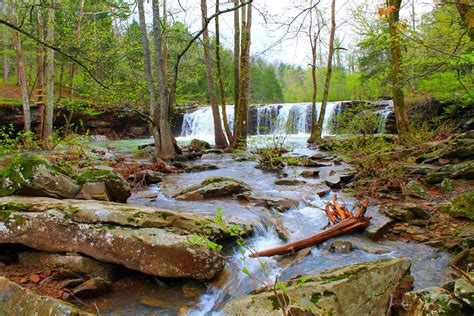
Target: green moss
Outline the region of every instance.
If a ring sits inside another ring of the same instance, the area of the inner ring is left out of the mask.
[[[7,202],[9,203],[4,203],[0,204],[0,210],[8,210],[23,211],[27,212],[32,210],[33,204],[27,203],[23,203]]]
[[[17,211],[15,210],[3,209],[5,210],[0,210],[0,222],[4,222],[8,220],[11,214],[12,213]]]
[[[51,171],[69,176],[71,176],[68,172],[56,166],[50,164],[38,156],[29,154],[22,154],[16,156],[9,164],[0,170],[0,196],[8,196],[14,194],[26,185],[33,175],[34,171],[38,166],[43,165]]]
[[[441,208],[441,210],[454,217],[464,217],[474,221],[474,191],[466,194],[458,196],[451,200],[451,205],[448,207]]]
[[[81,184],[83,184],[87,182],[95,182],[109,180],[113,179],[114,180],[121,180],[121,177],[117,174],[111,171],[107,170],[87,170],[76,176],[76,180]]]
[[[21,225],[28,221],[28,219],[22,216],[16,215],[14,215],[14,221],[16,225]]]
[[[319,292],[313,293],[310,300],[313,304],[317,304],[319,300],[323,297],[335,296],[336,295],[334,292],[328,291],[322,291],[324,292]]]

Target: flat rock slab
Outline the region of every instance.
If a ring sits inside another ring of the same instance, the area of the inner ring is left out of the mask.
[[[282,212],[290,209],[297,206],[299,203],[299,201],[292,197],[287,196],[285,193],[281,192],[276,193],[272,192],[262,192],[250,191],[239,195],[237,197],[242,200],[245,200],[252,203],[272,209],[275,209]]]
[[[373,240],[377,240],[381,238],[388,230],[392,228],[396,221],[389,217],[379,213],[375,214],[371,218],[369,226],[365,229],[364,234],[367,237]],[[369,209],[368,215],[370,216],[371,211]],[[372,211],[375,212],[377,211]]]
[[[0,200],[0,243],[19,243],[35,249],[51,252],[75,252],[87,255],[97,260],[122,265],[130,269],[157,276],[168,277],[193,278],[202,280],[211,279],[219,274],[223,268],[223,259],[207,248],[195,245],[191,242],[197,238],[212,239],[226,237],[227,233],[207,219],[195,214],[158,209],[152,209],[107,202],[71,200],[59,200],[47,198],[33,198],[7,197]]]
[[[87,313],[66,302],[56,299],[39,295],[14,283],[3,277],[0,277],[0,315],[16,315],[20,316],[39,315],[66,315],[89,316],[94,314]]]

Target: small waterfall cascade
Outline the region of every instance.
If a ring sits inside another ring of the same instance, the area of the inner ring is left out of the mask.
[[[249,135],[288,134],[304,135],[310,133],[311,123],[311,103],[288,103],[285,104],[251,105],[249,109]],[[211,107],[201,107],[193,111],[189,112],[184,115],[182,127],[180,136],[187,139],[196,138],[209,141],[213,141],[214,129],[212,111]],[[340,102],[328,102],[325,113],[325,119],[323,125],[323,136],[331,134],[334,119],[337,111],[340,106]],[[234,113],[234,106],[230,105],[226,107],[228,121],[232,129]],[[321,103],[316,103],[316,113],[319,114]]]
[[[379,127],[378,125],[377,132],[378,134],[382,134],[386,132],[386,122],[389,115],[391,113],[394,111],[393,102],[392,100],[388,100],[382,102],[376,103],[376,107],[377,106],[381,108],[376,111],[376,114],[380,116]]]

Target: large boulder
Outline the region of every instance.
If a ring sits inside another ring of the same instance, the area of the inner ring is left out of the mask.
[[[220,273],[224,265],[223,259],[210,249],[199,244],[194,244],[193,241],[201,241],[205,243],[209,240],[215,241],[229,237],[229,232],[212,222],[212,218],[191,213],[132,206],[108,202],[75,200],[60,200],[48,198],[30,198],[15,196],[0,198],[0,244],[11,243],[22,244],[35,249],[50,252],[72,252],[81,253],[100,261],[118,264],[134,270],[153,275],[165,277],[193,278],[202,280],[211,279]],[[248,233],[252,228],[243,224],[239,226]]]
[[[213,176],[205,179],[199,184],[191,186],[187,188],[176,194],[175,198],[179,200],[199,200],[223,197],[231,196],[246,192],[251,190],[249,186],[242,181],[236,179],[225,177],[217,176]]]
[[[78,193],[81,187],[73,178],[73,176],[64,170],[34,155],[24,154],[16,157],[6,166],[0,170],[0,196],[18,195],[39,196],[62,198],[72,198]]]
[[[93,315],[80,310],[74,306],[63,301],[49,297],[41,296],[10,281],[6,278],[0,276],[0,315],[16,315],[20,316],[37,315],[75,315],[80,316]]]
[[[323,272],[318,276],[312,276],[303,281],[299,278],[285,282],[287,297],[291,298],[290,305],[291,314],[313,315],[385,315],[388,308],[391,294],[397,287],[401,279],[409,273],[410,263],[407,259],[397,258],[399,259],[386,259],[373,262],[354,264]],[[280,309],[274,292],[270,289],[257,290],[257,294],[247,296],[231,301],[224,306],[223,315],[283,315]]]

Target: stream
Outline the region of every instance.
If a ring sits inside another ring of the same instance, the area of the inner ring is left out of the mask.
[[[184,289],[187,285],[173,280],[164,284],[157,279],[144,276],[134,276],[129,278],[122,288],[115,289],[100,305],[102,314],[117,315],[219,315],[219,311],[223,304],[230,299],[244,295],[262,285],[240,270],[244,267],[256,278],[273,283],[276,276],[280,280],[286,280],[299,275],[309,275],[347,264],[396,257],[408,257],[412,262],[412,274],[415,279],[415,288],[439,286],[449,279],[448,254],[420,243],[410,243],[399,241],[373,242],[361,233],[332,239],[318,246],[311,247],[311,253],[305,257],[294,260],[283,258],[248,258],[248,249],[243,252],[236,246],[224,249],[228,262],[221,278],[202,287],[197,285],[198,294],[188,295]],[[255,191],[284,195],[300,200],[300,205],[280,214],[285,227],[289,231],[290,242],[312,235],[322,230],[327,223],[327,217],[320,209],[304,206],[303,198],[309,199],[316,205],[321,207],[336,193],[347,204],[351,206],[356,202],[352,196],[339,190],[333,190],[322,198],[315,194],[313,188],[333,170],[342,171],[351,167],[343,163],[336,165],[332,162],[326,166],[317,168],[295,167],[287,167],[283,170],[289,179],[305,180],[307,184],[295,186],[283,186],[274,184],[279,174],[261,171],[255,167],[255,161],[235,161],[232,154],[204,154],[201,160],[185,162],[189,165],[207,163],[216,164],[220,169],[191,173],[182,173],[166,175],[161,183],[149,186],[133,194],[128,203],[133,204],[214,215],[219,206],[226,218],[238,217],[254,224],[255,232],[247,241],[247,246],[255,250],[261,250],[284,244],[273,225],[268,220],[268,212],[250,203],[242,203],[233,198],[198,201],[179,201],[172,198],[174,194],[185,187],[197,183],[210,176],[224,176],[239,179],[247,183]],[[305,148],[306,135],[291,135],[286,143],[293,149],[288,155],[311,155],[322,152]],[[337,239],[349,240],[355,245],[364,245],[344,254],[329,251],[329,246]],[[302,170],[320,170],[320,176],[315,178],[299,178]],[[369,207],[368,215],[374,217],[380,216],[375,207]],[[266,268],[265,273],[262,268],[262,261]]]

